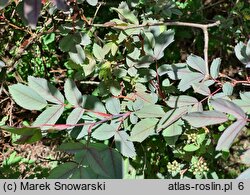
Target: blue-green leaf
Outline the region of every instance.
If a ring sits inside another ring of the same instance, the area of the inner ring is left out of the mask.
[[[111,97],[112,98],[107,99],[106,102],[106,108],[109,113],[114,114],[119,114],[121,110],[121,107],[119,99]]]
[[[162,106],[153,104],[148,104],[150,105],[145,105],[144,107],[134,113],[140,118],[152,118],[163,117],[165,113]]]
[[[66,98],[69,102],[71,104],[75,106],[81,106],[82,104],[82,95],[81,93],[72,79],[67,79],[64,86],[64,90]]]
[[[83,97],[82,106],[83,108],[93,111],[97,112],[106,113],[106,110],[103,104],[97,97],[90,95],[84,95]]]
[[[16,103],[20,106],[26,109],[31,110],[40,110],[46,106],[47,104],[46,100],[42,97],[35,91],[31,88],[22,84],[18,84],[20,83],[9,86],[9,91]]]
[[[55,105],[48,108],[41,113],[34,122],[32,126],[37,126],[41,127],[42,130],[46,130],[52,128],[53,125],[55,124],[62,114],[64,110],[64,106],[62,105]]]
[[[183,115],[187,113],[188,109],[187,107],[181,107],[179,108],[170,110],[166,113],[164,117],[162,117],[158,124],[157,128],[157,132],[161,132],[159,131],[163,130],[171,125],[176,121],[182,117]]]
[[[85,55],[84,51],[81,46],[82,45],[79,44],[75,45],[75,49],[70,51],[69,54],[70,58],[74,63],[79,64],[83,64],[85,59]]]
[[[124,131],[116,131],[115,136],[116,146],[123,156],[132,158],[136,156],[135,148],[133,142],[129,140],[129,135]]]
[[[64,104],[64,98],[60,91],[54,86],[47,81],[46,79],[40,78],[36,78],[32,76],[29,76],[28,79],[28,85],[41,96],[48,101],[58,104]]]
[[[182,107],[196,104],[198,103],[198,100],[196,98],[189,96],[185,95],[181,95],[179,96],[170,96],[170,97],[166,102],[169,107],[174,108]]]
[[[213,60],[210,68],[210,74],[213,79],[216,79],[218,77],[219,73],[219,71],[221,63],[221,59],[219,58],[217,58]]]
[[[175,34],[173,30],[167,30],[169,31],[165,31],[162,33],[157,37],[156,37],[155,41],[154,54],[154,58],[158,60],[162,58],[164,56],[164,52],[165,48],[167,48],[174,40],[174,34]]]
[[[159,120],[155,118],[145,118],[147,119],[143,119],[138,123],[136,124],[132,130],[131,135],[129,139],[129,140],[139,142],[141,143],[143,141],[148,137],[151,135],[155,134],[156,126]]]
[[[96,127],[93,133],[92,132],[92,137],[98,140],[106,140],[114,136],[116,131],[116,130],[112,125],[104,123],[104,124],[99,125],[97,128]]]
[[[214,99],[216,100],[211,100],[211,104],[215,110],[219,110],[218,111],[227,113],[231,114],[237,118],[238,119],[245,119],[246,117],[246,116],[243,110],[238,106],[232,102],[228,100],[222,99]]]
[[[225,82],[223,85],[222,89],[224,94],[228,96],[232,95],[234,87],[233,86],[230,82]]]
[[[246,120],[242,119],[240,119],[238,120],[232,124],[224,131],[219,140],[216,147],[216,150],[229,150],[230,146],[232,145],[233,141],[241,130],[246,124],[247,123]]]
[[[194,69],[205,75],[206,73],[206,68],[204,59],[198,56],[192,54],[188,56],[187,61],[186,61],[189,66]]]
[[[187,120],[190,124],[191,125],[195,127],[202,127],[210,125],[219,124],[227,121],[228,119],[226,115],[224,113],[216,111],[204,111],[202,112],[192,112],[186,115],[182,116],[183,119]]]
[[[69,125],[73,125],[77,124],[80,119],[81,119],[83,114],[84,114],[85,110],[83,108],[79,107],[78,107],[74,109],[73,109],[71,113],[69,115],[66,121],[66,124]],[[71,129],[75,127],[72,127],[74,126],[70,127],[67,129]]]
[[[194,90],[195,93],[197,93],[201,94],[205,96],[209,96],[211,93],[210,88],[209,90],[208,86],[203,83],[194,83],[196,84],[192,84],[192,86]]]
[[[238,176],[237,179],[250,179],[250,168],[247,169]]]

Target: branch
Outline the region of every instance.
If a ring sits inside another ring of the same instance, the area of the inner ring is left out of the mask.
[[[143,28],[153,26],[183,26],[190,27],[199,28],[203,30],[204,38],[204,58],[206,69],[206,74],[204,80],[208,79],[209,78],[209,74],[208,55],[208,43],[209,39],[208,32],[208,28],[220,25],[220,21],[216,21],[216,22],[208,24],[202,24],[183,22],[167,22],[151,23],[147,23],[138,25],[122,26],[117,25],[115,22],[109,22],[102,24],[93,24],[90,26],[97,27],[102,27],[106,28],[109,27],[120,30],[125,30],[139,28]]]

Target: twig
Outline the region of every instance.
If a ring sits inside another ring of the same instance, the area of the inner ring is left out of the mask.
[[[91,22],[91,24],[93,24],[99,10],[104,3],[105,2],[100,2],[100,4],[99,2],[95,12]]]

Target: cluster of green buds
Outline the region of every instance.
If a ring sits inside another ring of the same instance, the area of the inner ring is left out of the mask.
[[[194,175],[202,175],[206,174],[209,170],[208,166],[207,165],[207,164],[203,158],[201,158],[197,161],[192,162],[190,170]]]
[[[181,170],[181,164],[179,163],[175,160],[171,163],[169,161],[167,167],[169,174],[170,172],[173,176],[174,175],[180,172]]]
[[[195,133],[191,133],[193,134],[187,134],[187,139],[188,137],[187,143],[189,144],[198,142],[197,141],[197,134]]]

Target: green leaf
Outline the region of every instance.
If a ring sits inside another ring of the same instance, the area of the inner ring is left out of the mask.
[[[247,169],[238,176],[237,179],[250,179],[250,168]]]
[[[245,119],[246,117],[246,116],[243,110],[238,106],[232,102],[228,100],[222,99],[214,99],[216,100],[211,100],[211,104],[215,110],[217,110],[221,112],[225,112],[226,113],[231,114],[237,118],[238,119]]]
[[[28,85],[42,97],[48,101],[58,104],[64,104],[64,98],[60,91],[54,86],[47,81],[46,79],[40,78],[36,78],[32,76],[29,76],[28,79]]]
[[[81,143],[76,143],[72,142],[74,143],[62,143],[57,149],[62,151],[74,154],[75,153],[82,151],[85,147],[85,145]]]
[[[157,71],[160,76],[162,76],[166,74],[168,74],[169,77],[173,80],[178,80],[182,78],[182,75],[189,73],[192,73],[188,68],[186,64],[184,63],[178,63],[176,64],[171,64],[173,65],[165,64],[164,64],[159,67]]]
[[[183,149],[184,151],[191,152],[198,150],[200,147],[194,144],[187,144],[189,145],[185,145]]]
[[[216,111],[204,111],[202,112],[192,112],[186,115],[182,116],[183,119],[187,120],[190,124],[191,125],[195,127],[202,127],[210,125],[219,124],[227,121],[228,119],[226,115],[224,113]]]
[[[81,43],[81,35],[78,33],[74,33],[76,34],[69,34],[61,39],[59,43],[59,48],[64,52],[75,51],[75,47],[76,45]]]
[[[111,97],[112,98],[108,98],[106,101],[106,108],[109,113],[114,114],[119,114],[121,110],[121,107],[119,99]]]
[[[85,55],[84,51],[81,46],[82,45],[78,44],[74,46],[76,47],[75,48],[73,52],[72,49],[69,53],[70,58],[74,63],[79,64],[83,64],[85,59]]]
[[[155,118],[145,118],[147,119],[143,119],[138,123],[136,124],[132,130],[131,135],[129,139],[131,141],[141,142],[145,140],[145,139],[151,135],[155,134],[156,126],[159,120]]]
[[[100,125],[96,128],[95,129],[93,133],[92,132],[92,137],[98,140],[106,140],[114,136],[115,134],[116,129],[112,126],[112,125],[108,124],[105,123]]]
[[[96,60],[103,61],[105,58],[106,53],[104,52],[103,48],[102,48],[98,45],[95,43],[94,42],[93,48],[93,52],[94,56],[98,59]]]
[[[83,108],[79,107],[78,107],[74,109],[73,109],[71,113],[69,115],[66,121],[66,124],[69,125],[73,125],[77,124],[80,119],[81,119],[83,114],[84,114],[85,110]],[[70,127],[67,129],[71,129],[75,127]]]
[[[28,22],[29,26],[33,29],[35,29],[37,24],[38,19],[40,14],[41,8],[41,0],[24,0],[24,16],[25,18]]]
[[[138,48],[135,47],[133,51],[134,52],[129,53],[126,57],[126,64],[130,67],[134,67],[138,62],[141,52]]]
[[[233,141],[236,137],[243,127],[245,127],[246,123],[247,123],[245,119],[239,119],[228,127],[223,133],[219,139],[218,144],[217,142],[216,150],[229,150],[230,146],[232,145]]]
[[[99,144],[101,146],[97,146],[99,145],[97,144],[93,144],[89,146],[84,150],[85,154],[85,160],[89,161],[88,162],[88,164],[95,173],[100,175],[102,176],[109,177],[109,170],[104,161],[102,154],[103,150],[106,149],[107,146],[102,144]]]
[[[12,127],[6,126],[1,126],[0,128],[4,130],[14,134],[21,135],[21,137],[15,142],[18,144],[29,144],[33,143],[42,139],[42,134],[40,129],[38,128],[25,127],[19,128]]]
[[[81,106],[82,104],[82,95],[78,88],[77,87],[73,80],[69,79],[67,79],[64,86],[64,90],[66,98],[69,102],[71,104],[75,106]]]
[[[205,75],[206,73],[206,68],[204,59],[203,59],[200,57],[192,54],[188,56],[187,61],[186,61],[189,66],[194,69]]]
[[[128,138],[129,140],[129,135],[124,131],[116,131],[115,136],[115,138],[116,146],[123,156],[132,158],[136,156],[135,148],[133,142],[129,141]]]
[[[217,58],[213,60],[210,68],[210,74],[213,79],[216,79],[218,77],[221,63],[221,59],[219,58]]]
[[[148,104],[150,105],[146,105],[141,109],[135,112],[136,115],[140,118],[152,118],[163,117],[165,113],[162,106],[153,104]]]
[[[48,108],[41,113],[34,122],[32,126],[41,126],[41,129],[44,130],[50,129],[55,124],[62,114],[64,110],[64,106],[62,105],[55,105]]]
[[[15,84],[11,86],[9,86],[9,91],[13,98],[16,103],[20,106],[26,109],[31,110],[40,110],[46,106],[47,106],[47,103],[45,99],[43,98],[36,92],[31,88],[22,84]]]
[[[108,173],[109,173],[110,178],[115,179],[122,179],[123,175],[122,174],[123,167],[122,163],[123,161],[122,157],[119,152],[112,148],[108,148],[108,147],[104,150],[103,150],[101,154],[105,165],[106,165]]]
[[[209,96],[211,93],[210,88],[209,90],[208,86],[203,83],[196,83],[192,85],[193,88],[195,93],[197,93],[201,94],[205,96]]]
[[[179,96],[170,96],[170,97],[166,102],[169,107],[174,108],[182,107],[196,104],[198,103],[198,100],[196,98],[189,96],[185,95],[181,95]]]
[[[225,82],[223,85],[222,89],[224,94],[228,96],[232,95],[234,87],[233,86],[230,82]]]
[[[55,168],[51,171],[49,176],[48,179],[67,179],[69,178],[78,171],[78,164],[73,162],[67,162],[65,163],[60,165]]]
[[[96,6],[98,2],[98,0],[86,0],[88,3],[89,4],[92,6]]]
[[[179,108],[170,110],[166,113],[164,117],[162,117],[158,124],[157,128],[157,132],[161,132],[159,131],[163,130],[171,125],[176,121],[182,117],[183,115],[187,113],[188,109],[187,107],[181,107]]]
[[[166,47],[171,44],[174,40],[174,34],[175,34],[173,30],[167,30],[169,31],[165,31],[158,36],[155,40],[154,54],[154,58],[158,60],[162,58],[164,55],[164,51]]]
[[[138,25],[139,23],[138,19],[137,18],[134,14],[134,13],[127,9],[121,9],[115,8],[111,8],[111,10],[113,10],[117,12],[120,16],[120,17],[124,18],[133,24],[134,24]]]
[[[44,35],[42,39],[44,44],[47,45],[55,41],[55,33],[49,33],[51,34],[46,34],[45,37]]]
[[[83,108],[93,111],[97,112],[106,113],[105,107],[104,106],[100,100],[96,97],[91,95],[84,95],[83,97],[82,106]]]
[[[91,170],[97,174],[98,174],[98,178],[111,178],[115,179],[122,178],[122,160],[123,162],[121,155],[115,150],[103,144],[91,144],[82,151],[76,154],[75,157],[75,161],[83,165],[83,166],[87,166],[91,168]]]
[[[240,156],[242,157],[240,157],[242,162],[243,163],[247,165],[250,165],[250,149],[249,149],[243,153],[244,154]]]

